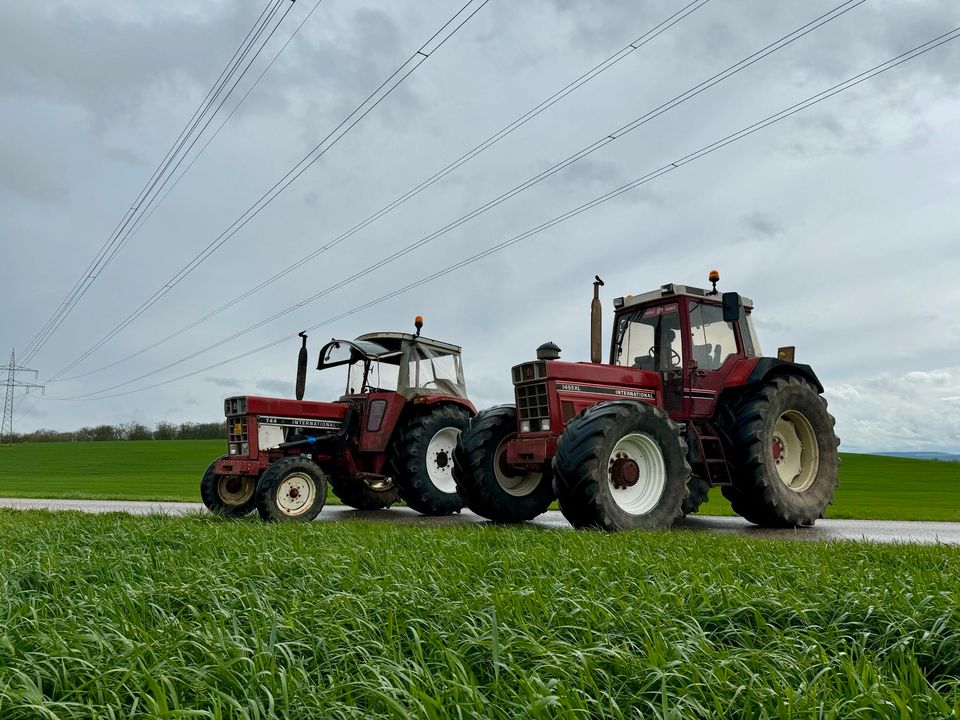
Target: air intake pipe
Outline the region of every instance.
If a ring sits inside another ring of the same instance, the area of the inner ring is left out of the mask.
[[[601,354],[602,312],[601,303],[599,297],[599,287],[605,284],[599,276],[595,276],[595,280],[593,284],[594,293],[591,305],[591,362],[597,364],[601,362]]]

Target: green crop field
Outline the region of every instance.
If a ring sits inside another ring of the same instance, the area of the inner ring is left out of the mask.
[[[960,718],[960,550],[949,547],[767,541],[679,532],[609,534],[485,526],[432,528],[365,522],[277,525],[194,516],[181,518],[0,511],[0,717],[9,720],[46,718]]]
[[[28,444],[0,447],[0,497],[25,497],[199,501],[199,476],[208,463],[223,452],[224,442],[217,440],[205,441],[142,441]],[[841,486],[827,516],[837,518],[960,521],[960,463],[954,463],[863,455],[844,454],[841,470]],[[715,490],[702,510],[703,514],[732,514],[729,505]]]

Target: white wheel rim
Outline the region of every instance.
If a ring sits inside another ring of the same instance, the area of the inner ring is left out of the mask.
[[[607,464],[607,481],[613,500],[620,509],[631,515],[645,515],[657,506],[666,486],[666,469],[663,453],[657,441],[645,434],[635,433],[622,437],[610,453]]]
[[[542,479],[542,473],[534,471],[520,471],[515,474],[504,471],[503,456],[506,450],[506,443],[509,438],[505,438],[498,446],[494,455],[493,464],[495,478],[502,489],[508,494],[515,497],[524,497],[535,491]]]
[[[293,517],[301,515],[308,511],[312,506],[317,493],[315,481],[306,473],[294,472],[289,475],[278,485],[276,493],[276,505],[286,515]]]
[[[816,478],[819,467],[819,447],[812,425],[804,415],[796,411],[788,411],[779,417],[774,427],[771,449],[772,456],[779,478],[786,487],[796,492],[802,492],[810,488]]]
[[[251,499],[255,490],[255,484],[252,478],[245,476],[221,476],[218,481],[217,490],[220,500],[227,505],[240,505]]]
[[[460,434],[460,429],[455,427],[446,427],[437,432],[427,445],[426,462],[427,470],[430,481],[440,492],[453,495],[456,491],[456,485],[452,476],[453,452]]]

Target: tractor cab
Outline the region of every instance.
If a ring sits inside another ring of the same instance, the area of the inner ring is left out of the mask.
[[[407,333],[388,332],[365,334],[354,340],[332,340],[321,349],[317,370],[348,365],[347,383],[343,399],[375,393],[396,393],[408,400],[433,396],[467,398],[459,346]]]
[[[670,413],[682,413],[692,417],[713,415],[716,395],[724,386],[726,378],[740,362],[761,356],[759,344],[752,320],[753,301],[736,293],[720,293],[691,286],[668,284],[656,290],[636,296],[625,296],[614,300],[615,315],[611,340],[610,365],[658,372],[662,376],[663,405]]]

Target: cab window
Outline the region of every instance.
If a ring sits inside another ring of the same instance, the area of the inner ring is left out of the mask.
[[[667,371],[678,369],[682,366],[682,344],[680,338],[679,310],[677,304],[644,308],[633,313],[623,315],[619,320],[617,332],[617,340],[614,350],[615,364],[646,370]]]
[[[690,310],[690,323],[692,339],[691,346],[692,355],[699,368],[707,370],[716,370],[720,368],[727,357],[737,353],[736,337],[732,323],[723,322],[723,312],[721,306],[704,303],[694,303]]]

